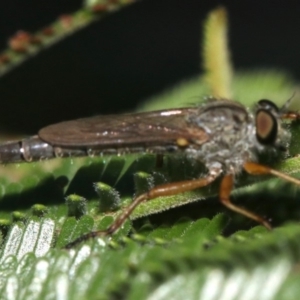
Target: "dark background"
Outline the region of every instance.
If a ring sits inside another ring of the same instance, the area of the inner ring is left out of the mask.
[[[269,67],[287,70],[295,79],[300,80],[300,1],[237,1],[165,0],[144,0],[127,7],[67,38],[36,56],[4,76],[0,78],[0,131],[8,130],[28,134],[32,134],[45,125],[63,120],[106,113],[116,113],[132,109],[139,101],[198,73],[201,64],[199,55],[200,51],[201,25],[208,12],[220,4],[224,4],[228,10],[230,18],[230,42],[235,68],[240,69],[263,67]],[[32,0],[10,0],[0,6],[0,49],[5,49],[8,38],[20,29],[33,32],[55,21],[60,15],[73,12],[80,8],[81,0],[54,0],[50,1]]]

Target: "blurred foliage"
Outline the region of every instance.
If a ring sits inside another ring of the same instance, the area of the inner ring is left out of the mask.
[[[2,244],[0,255],[0,291],[1,299],[214,299],[296,299],[299,293],[299,277],[298,270],[300,247],[300,228],[297,224],[300,217],[299,188],[278,179],[240,177],[237,183],[238,188],[232,193],[233,201],[271,219],[275,229],[271,232],[238,215],[229,212],[217,202],[218,182],[204,189],[169,197],[162,197],[141,205],[119,231],[111,238],[89,240],[68,251],[62,248],[68,243],[90,230],[104,229],[113,222],[114,217],[131,201],[134,194],[154,184],[198,177],[204,173],[203,166],[180,156],[165,156],[162,167],[157,168],[155,156],[147,154],[116,157],[98,157],[59,159],[26,164],[0,166],[0,228]],[[259,71],[238,73],[233,77],[232,90],[236,99],[248,106],[261,98],[269,98],[281,105],[298,87],[283,72],[263,70]],[[209,91],[201,76],[182,82],[172,89],[146,102],[140,110],[182,106],[200,102],[203,95],[207,95]],[[262,158],[265,163],[270,163],[279,170],[295,176],[300,172],[298,136],[300,131],[298,122],[290,124],[293,136],[290,151],[293,157],[269,162],[270,158]]]

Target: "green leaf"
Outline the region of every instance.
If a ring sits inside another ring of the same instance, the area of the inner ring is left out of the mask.
[[[232,195],[233,201],[269,218],[277,228],[271,232],[260,226],[252,228],[253,224],[245,218],[229,212],[220,205],[216,198],[219,187],[218,182],[204,189],[168,197],[161,197],[143,204],[135,210],[131,217],[114,237],[104,237],[86,241],[70,250],[61,249],[67,244],[83,234],[94,230],[107,228],[115,218],[132,200],[135,194],[154,184],[198,177],[205,173],[202,165],[184,158],[169,156],[164,159],[163,167],[157,169],[155,156],[147,154],[133,156],[74,159],[57,159],[50,161],[0,167],[0,218],[1,237],[4,237],[0,254],[0,299],[25,299],[206,299],[296,299],[300,293],[298,268],[300,248],[300,228],[298,224],[300,210],[297,201],[299,189],[291,184],[284,184],[279,180],[258,178],[256,183],[248,176],[238,177],[237,188]],[[265,70],[238,74],[234,76],[233,89],[236,99],[249,106],[261,98],[269,98],[284,102],[295,88],[295,84],[284,73]],[[203,95],[207,94],[208,89],[199,77],[182,82],[182,83],[145,104],[143,108],[154,109],[188,105],[187,102],[200,102]],[[299,157],[293,157],[285,160],[277,160],[271,162],[278,170],[296,176],[299,171]],[[291,123],[293,135],[291,153],[296,156],[300,150],[297,143],[299,132],[298,124]],[[98,196],[118,204],[103,206]],[[96,192],[92,183],[97,183]],[[72,195],[66,202],[64,197]]]

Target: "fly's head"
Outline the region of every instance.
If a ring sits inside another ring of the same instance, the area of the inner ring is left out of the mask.
[[[270,100],[262,99],[257,104],[255,116],[256,138],[258,142],[262,149],[271,148],[282,151],[286,151],[290,140],[290,133],[284,125],[281,118],[285,107],[280,109]]]

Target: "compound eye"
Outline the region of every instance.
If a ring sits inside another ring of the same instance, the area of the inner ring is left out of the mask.
[[[258,100],[258,104],[260,108],[268,109],[269,110],[273,109],[275,112],[279,112],[279,110],[276,104],[271,101],[267,99],[263,99],[259,101]]]
[[[262,109],[257,111],[256,116],[256,133],[257,139],[261,144],[266,145],[271,145],[275,144],[277,136],[277,133],[278,127],[276,118],[268,111]]]

